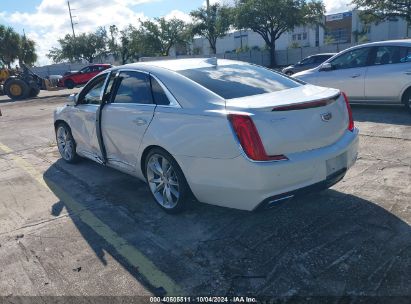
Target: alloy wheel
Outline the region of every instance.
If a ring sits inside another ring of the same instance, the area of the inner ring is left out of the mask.
[[[66,161],[70,161],[73,159],[74,153],[74,143],[70,133],[65,126],[59,126],[57,130],[57,144],[59,151],[61,155]]]
[[[163,207],[167,209],[171,209],[176,206],[180,197],[180,185],[177,176],[176,172],[171,163],[163,156],[159,154],[153,154],[150,158],[147,163],[147,178],[151,192],[158,203]]]

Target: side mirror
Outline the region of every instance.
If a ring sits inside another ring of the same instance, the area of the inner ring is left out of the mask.
[[[329,71],[333,70],[333,67],[331,63],[323,63],[320,68],[320,71]]]
[[[68,105],[70,105],[75,106],[77,103],[78,94],[71,94],[68,98]]]

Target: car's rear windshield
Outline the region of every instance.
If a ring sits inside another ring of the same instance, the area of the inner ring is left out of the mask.
[[[208,89],[220,96],[226,99],[238,98],[260,94],[269,93],[297,87],[302,84],[268,69],[252,65],[240,64],[231,64],[221,66],[193,69],[182,70],[178,72]]]

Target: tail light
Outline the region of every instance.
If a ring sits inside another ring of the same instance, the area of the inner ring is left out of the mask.
[[[288,160],[287,156],[281,155],[268,156],[265,150],[258,132],[253,121],[250,116],[246,115],[234,114],[229,114],[228,118],[247,157],[255,161],[259,161]]]
[[[350,131],[353,131],[354,129],[354,121],[353,119],[351,106],[350,106],[348,97],[347,96],[343,91],[342,94],[344,98],[346,105],[349,117],[349,121],[347,129]]]

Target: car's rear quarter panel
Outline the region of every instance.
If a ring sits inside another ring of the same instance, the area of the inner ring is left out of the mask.
[[[224,159],[233,158],[241,154],[229,125],[229,123],[225,115],[208,111],[204,111],[199,113],[195,110],[169,107],[157,107],[152,121],[144,137],[142,145],[142,149],[152,145],[158,145],[165,149],[172,155],[182,155],[191,157]]]

